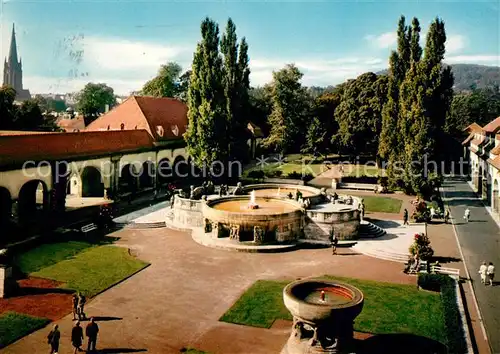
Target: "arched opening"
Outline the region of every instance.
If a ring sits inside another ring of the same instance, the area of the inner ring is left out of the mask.
[[[48,209],[48,191],[45,183],[39,180],[32,180],[23,185],[19,193],[17,212],[20,224],[32,221],[36,221],[42,218]]]
[[[142,166],[142,169],[140,177],[140,184],[141,188],[149,188],[153,186],[154,184],[154,175],[155,177],[154,164],[150,161],[145,161]]]
[[[66,193],[68,195],[74,196],[78,196],[80,195],[81,187],[81,181],[79,176],[75,174],[71,175],[67,182]]]
[[[168,158],[164,158],[159,161],[157,169],[157,175],[158,181],[157,181],[160,186],[164,185],[172,181],[173,174],[173,170],[169,159]]]
[[[10,220],[12,211],[12,202],[10,193],[6,188],[2,187],[0,187],[0,226],[4,226],[8,224]]]
[[[100,172],[97,168],[90,166],[86,166],[82,172],[81,177],[81,181],[82,197],[104,197],[104,186],[102,182],[102,177]]]
[[[492,199],[492,207],[495,213],[499,214],[499,204],[500,200],[499,193],[499,186],[498,181],[496,178],[493,182]]]
[[[189,173],[189,169],[187,161],[180,155],[175,158],[173,166],[173,173],[174,175],[177,179],[184,178],[188,177]]]
[[[119,181],[119,189],[121,193],[134,193],[137,189],[137,173],[135,167],[131,164],[126,164],[121,170]]]

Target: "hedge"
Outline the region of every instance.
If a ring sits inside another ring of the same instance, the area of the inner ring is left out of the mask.
[[[418,285],[423,289],[433,291],[440,291],[443,310],[447,341],[446,345],[449,353],[467,353],[467,345],[465,339],[465,334],[463,330],[463,322],[458,308],[455,281],[450,276],[439,274],[419,274],[418,281]]]
[[[378,182],[379,178],[377,177],[362,175],[364,176],[350,176],[342,177],[342,182],[345,183],[354,183],[373,184],[378,184]]]

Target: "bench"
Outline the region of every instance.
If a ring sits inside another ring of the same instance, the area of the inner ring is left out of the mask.
[[[408,271],[408,274],[427,273],[428,265],[428,261],[420,261],[418,269],[413,269],[412,271],[411,267]],[[408,267],[408,263],[406,263],[406,267]]]
[[[376,185],[372,184],[352,183],[340,183],[340,188],[349,189],[361,190],[365,190],[374,191],[376,187]]]
[[[450,268],[438,266],[432,266],[431,268],[431,272],[434,273],[449,275],[454,278],[457,279],[459,279],[460,275],[460,270],[455,268]]]
[[[81,232],[85,234],[86,234],[93,231],[98,229],[97,225],[93,223],[89,223],[91,224],[83,225],[85,226],[81,227]]]

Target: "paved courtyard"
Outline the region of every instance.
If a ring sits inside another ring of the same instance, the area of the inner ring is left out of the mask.
[[[204,247],[194,242],[189,234],[164,228],[147,230],[123,229],[112,235],[120,238],[118,244],[129,248],[142,259],[152,263],[150,267],[97,297],[87,305],[88,315],[104,318],[99,323],[101,329],[98,347],[104,353],[125,353],[145,351],[152,353],[178,353],[182,347],[192,347],[214,353],[278,353],[287,339],[290,329],[288,325],[276,323],[271,329],[261,329],[219,322],[218,320],[250,285],[258,279],[293,279],[328,274],[410,284],[415,284],[416,278],[402,274],[400,264],[356,254],[348,249],[340,249],[338,256],[332,256],[330,249],[304,249],[286,253],[270,254],[255,254],[232,252]],[[45,328],[26,337],[4,349],[1,353],[47,353],[46,338],[49,328]],[[67,316],[59,322],[62,334],[60,354],[70,352],[70,329],[72,325],[71,317]]]

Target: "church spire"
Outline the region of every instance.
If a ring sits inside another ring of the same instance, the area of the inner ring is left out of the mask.
[[[14,24],[13,22],[11,40],[10,45],[9,58],[8,60],[9,64],[16,63],[17,65],[18,61],[17,50],[17,46],[15,32]]]

